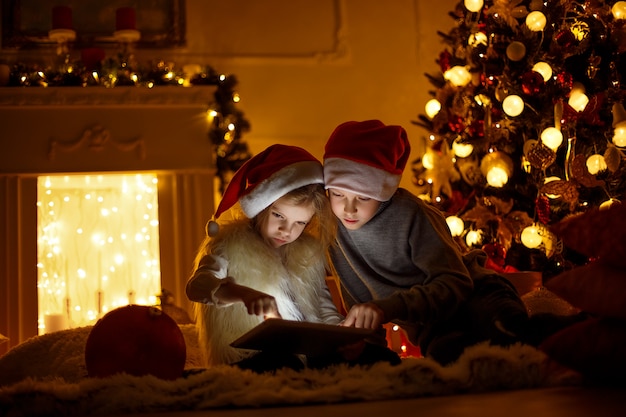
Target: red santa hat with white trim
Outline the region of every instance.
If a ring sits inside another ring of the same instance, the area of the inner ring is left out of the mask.
[[[310,184],[323,184],[323,171],[321,163],[312,155],[302,148],[288,145],[276,144],[267,148],[244,163],[236,172],[230,181],[212,219],[207,225],[207,235],[216,236],[219,231],[219,227],[215,221],[224,212],[239,202],[244,214],[249,218],[253,218],[277,200],[291,191]]]
[[[402,174],[410,154],[410,145],[405,129],[400,126],[386,125],[377,119],[359,122],[355,121],[346,122],[338,126],[330,136],[326,144],[324,156],[324,171],[325,189],[333,188],[358,194],[380,201],[386,201],[391,198],[399,186]]]

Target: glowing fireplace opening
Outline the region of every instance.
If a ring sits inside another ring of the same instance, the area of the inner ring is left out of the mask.
[[[196,252],[204,237],[204,227],[209,216],[214,212],[215,156],[212,142],[207,139],[206,107],[215,98],[216,86],[196,86],[192,88],[151,88],[119,87],[108,89],[73,87],[0,90],[0,138],[12,138],[1,142],[0,162],[0,333],[10,339],[0,345],[0,354],[38,334],[68,327],[95,324],[97,316],[129,302],[160,305],[157,295],[165,288],[172,296],[167,301],[191,313],[191,304],[185,295],[185,288]],[[122,204],[124,181],[108,175],[125,175],[128,196],[136,197]],[[117,221],[111,225],[98,227],[106,219]],[[143,186],[136,186],[139,177]]]
[[[129,304],[156,305],[161,288],[161,272],[159,252],[159,221],[157,175],[153,173],[95,175],[50,175],[38,177],[37,192],[37,262],[38,322],[39,334],[75,327],[93,325],[103,314],[117,307]]]

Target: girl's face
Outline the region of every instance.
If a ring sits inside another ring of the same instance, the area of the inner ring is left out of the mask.
[[[348,230],[357,230],[368,222],[376,213],[381,203],[380,201],[357,194],[341,190],[331,188],[328,190],[332,210],[335,215]]]
[[[314,207],[310,204],[294,205],[283,197],[274,202],[269,208],[269,214],[265,223],[261,228],[261,233],[264,239],[271,244],[275,249],[294,241],[300,236],[314,215]]]

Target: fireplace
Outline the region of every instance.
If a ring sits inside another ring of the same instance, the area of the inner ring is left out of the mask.
[[[0,346],[0,354],[38,333],[41,317],[38,305],[38,280],[41,276],[41,243],[38,239],[38,217],[42,216],[38,206],[38,182],[44,181],[47,175],[56,178],[82,174],[96,181],[110,175],[152,176],[158,198],[157,220],[152,223],[159,238],[158,252],[152,261],[158,268],[159,286],[173,292],[175,304],[190,310],[184,290],[196,249],[203,237],[204,224],[213,211],[214,197],[214,160],[212,146],[207,136],[209,125],[205,112],[214,92],[214,87],[160,87],[151,89],[138,87],[118,87],[109,89],[96,87],[72,87],[42,88],[0,88],[0,190],[2,197],[0,204],[0,333],[10,337],[9,342]],[[81,269],[70,258],[67,269],[63,260],[54,270],[57,275],[80,273]],[[125,254],[121,251],[110,261],[111,275],[125,268]],[[63,284],[57,282],[58,288],[50,293],[61,304],[72,302]],[[136,278],[131,270],[122,273],[130,279]],[[123,301],[134,302],[132,290]],[[101,280],[107,273],[100,272],[92,275]]]

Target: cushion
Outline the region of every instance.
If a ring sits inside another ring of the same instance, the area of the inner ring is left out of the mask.
[[[607,264],[600,260],[562,273],[546,281],[545,287],[574,306],[586,312],[596,315],[626,319],[626,301],[623,297],[626,293],[626,272],[622,269]]]
[[[595,384],[610,385],[623,385],[626,372],[626,355],[624,355],[624,346],[626,346],[626,320],[612,318],[590,318],[565,328],[547,338],[540,346],[540,350],[544,351],[550,358],[562,365],[579,372],[587,382]]]
[[[599,257],[609,264],[622,267],[626,266],[626,247],[622,231],[626,230],[626,204],[613,204],[609,208],[601,210],[597,208],[591,209],[583,214],[567,218],[551,227],[552,232],[562,239],[566,246],[591,258]]]

